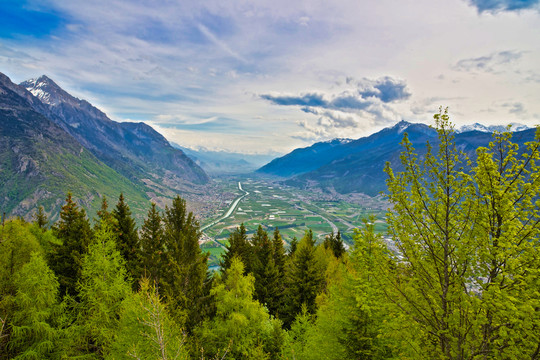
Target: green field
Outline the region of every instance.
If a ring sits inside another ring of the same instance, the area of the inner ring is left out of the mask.
[[[311,229],[318,240],[322,241],[326,235],[338,230],[342,233],[343,239],[348,245],[352,245],[352,236],[355,228],[363,226],[363,219],[373,215],[378,219],[376,223],[376,231],[383,232],[387,229],[384,220],[385,212],[377,201],[368,199],[366,204],[360,204],[349,202],[343,199],[328,199],[329,195],[321,194],[315,194],[259,179],[246,177],[219,179],[218,181],[223,190],[238,197],[244,194],[237,186],[241,181],[242,189],[250,193],[240,201],[235,209],[229,217],[205,229],[203,250],[210,252],[210,264],[215,265],[219,260],[220,255],[223,251],[230,233],[243,223],[247,230],[249,236],[255,232],[260,224],[267,232],[272,232],[277,227],[287,245],[295,236],[298,240],[303,236],[306,230]],[[232,202],[219,210],[211,217],[202,222],[203,227],[224,216]]]

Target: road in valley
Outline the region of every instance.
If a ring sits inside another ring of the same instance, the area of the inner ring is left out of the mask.
[[[233,202],[225,214],[221,217],[206,225],[201,228],[201,232],[211,227],[232,215],[239,203],[242,199],[249,195],[249,192],[246,191],[242,189],[242,187],[241,182],[238,182],[238,188],[240,191],[244,193],[234,200]]]

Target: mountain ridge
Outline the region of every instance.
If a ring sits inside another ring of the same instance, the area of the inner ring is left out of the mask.
[[[54,122],[35,110],[35,99],[29,98],[26,92],[12,83],[6,75],[0,77],[0,207],[5,214],[30,218],[37,205],[44,205],[46,213],[57,215],[61,207],[66,191],[71,191],[81,204],[91,210],[88,215],[93,216],[99,207],[102,195],[112,199],[122,192],[129,196],[134,210],[143,210],[147,205],[148,198],[142,187],[136,185],[101,162],[74,138]]]
[[[426,142],[430,142],[433,147],[438,143],[437,130],[425,124],[401,121],[394,125],[368,136],[351,141],[328,150],[328,154],[320,156],[312,149],[322,146],[317,143],[308,148],[296,149],[280,158],[276,159],[257,170],[257,173],[271,176],[286,177],[283,182],[288,185],[305,189],[312,187],[317,187],[343,194],[359,192],[372,196],[377,195],[386,189],[385,182],[386,178],[383,169],[386,162],[390,162],[392,169],[401,170],[400,155],[403,149],[400,145],[405,132],[420,157],[427,151]],[[461,150],[467,153],[470,157],[474,157],[476,149],[480,146],[487,146],[492,138],[492,133],[475,129],[462,132],[455,132],[456,143]],[[514,138],[520,146],[526,141],[534,140],[535,129],[529,129],[514,132]],[[303,170],[307,161],[313,169],[307,171],[290,170],[295,168]],[[303,155],[311,153],[311,158],[307,158]]]
[[[155,178],[154,174],[167,177],[170,181],[181,183],[185,181],[196,184],[203,184],[208,183],[210,177],[201,168],[180,150],[173,148],[165,138],[151,127],[143,123],[119,122],[113,121],[104,113],[85,100],[78,99],[72,96],[47,76],[43,76],[23,82],[19,85],[40,99],[45,108],[36,105],[35,110],[50,118],[80,142],[98,158],[111,167],[134,181],[139,181],[146,178],[151,179]]]

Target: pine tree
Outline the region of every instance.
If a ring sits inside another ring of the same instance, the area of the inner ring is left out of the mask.
[[[77,295],[76,285],[81,273],[81,264],[83,255],[87,252],[88,246],[92,237],[92,231],[84,209],[79,209],[73,200],[71,193],[68,193],[65,204],[62,208],[59,221],[53,226],[52,230],[55,237],[62,241],[62,245],[55,245],[52,250],[49,263],[58,278],[60,285],[60,295],[67,293],[72,296]]]
[[[149,211],[142,227],[140,236],[142,252],[142,272],[144,277],[152,279],[155,282],[160,283],[165,271],[164,267],[167,265],[167,255],[164,240],[165,242],[161,216],[156,208],[156,204],[152,202],[151,207]]]
[[[141,270],[141,261],[140,244],[135,221],[132,216],[130,209],[127,203],[125,202],[123,194],[120,194],[118,202],[112,214],[116,220],[116,229],[115,227],[117,245],[120,252],[126,262],[126,268],[131,279],[132,277],[134,289],[137,285]]]
[[[220,264],[222,274],[227,272],[225,271],[230,268],[232,258],[236,257],[240,259],[245,265],[244,271],[247,273],[251,272],[253,258],[251,243],[248,241],[246,228],[243,223],[238,227],[236,228],[234,232],[230,234],[228,240],[229,244],[226,246],[226,250],[222,257]]]

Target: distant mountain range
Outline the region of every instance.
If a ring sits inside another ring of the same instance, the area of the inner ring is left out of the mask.
[[[416,124],[402,121],[397,124],[369,136],[355,140],[345,140],[339,139],[328,142],[317,143],[307,148],[297,149],[286,155],[273,161],[257,170],[258,174],[284,177],[284,184],[307,189],[315,187],[344,194],[358,192],[374,196],[386,190],[386,175],[383,171],[385,164],[388,160],[394,169],[401,169],[399,156],[403,149],[399,144],[403,137],[403,133],[407,132],[409,139],[419,154],[425,154],[427,140],[435,147],[438,143],[437,132],[432,128],[423,124]],[[492,138],[491,130],[504,130],[505,127],[499,128],[487,127],[476,124],[469,128],[465,127],[456,132],[455,140],[461,150],[473,157],[477,148],[481,146],[487,146]],[[517,124],[512,128],[520,131],[514,131],[513,141],[521,145],[525,142],[534,140],[535,130]]]
[[[97,209],[104,194],[113,205],[120,192],[124,192],[128,200],[136,207],[147,209],[151,199],[162,205],[166,200],[180,191],[209,182],[209,177],[198,165],[180,150],[172,147],[164,137],[144,123],[120,123],[111,120],[102,112],[87,102],[73,97],[46,76],[16,85],[4,74],[0,73],[0,185],[0,210],[10,215],[29,216],[38,205],[44,205],[49,213],[57,212],[67,191],[71,191],[89,209]]]
[[[223,151],[212,151],[203,149],[193,150],[171,142],[171,145],[181,150],[209,174],[214,175],[227,175],[251,173],[274,158],[274,155],[254,154],[249,154],[235,153]]]

